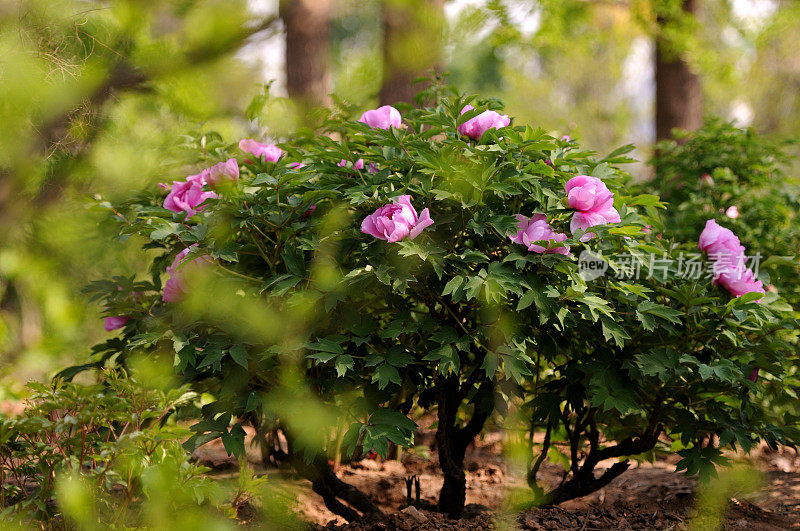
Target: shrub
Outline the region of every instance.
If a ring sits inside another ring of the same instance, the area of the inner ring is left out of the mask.
[[[278,148],[247,141],[229,145],[212,133],[194,140],[207,169],[169,187],[169,198],[155,188],[110,209],[123,237],[140,234],[154,257],[150,280],[119,278],[95,283],[91,288],[111,316],[127,317],[120,335],[95,348],[96,359],[83,367],[100,366],[112,359],[123,365],[134,352],[173,357],[176,373],[214,395],[186,446],[191,448],[220,436],[229,452],[243,452],[244,422],[252,422],[262,435],[279,426],[288,437],[288,454],[333,511],[350,519],[379,510],[366,497],[334,476],[327,459],[340,449],[351,457],[373,450],[385,456],[389,443],[410,446],[416,426],[407,415],[414,406],[437,412],[437,449],[444,479],[438,508],[453,515],[462,512],[465,496],[464,453],[490,417],[514,409],[528,416],[530,430],[545,429],[543,447],[531,443],[529,479],[538,503],[556,503],[597,490],[629,467],[627,458],[666,445],[683,456],[679,468],[707,477],[723,462],[721,447],[749,449],[762,438],[772,445],[797,443],[796,417],[780,417],[756,400],[766,384],[788,395],[797,383],[783,368],[796,354],[785,341],[796,325],[789,305],[775,293],[762,294],[755,279],[748,279],[748,294],[737,298],[696,272],[710,272],[710,262],[686,256],[697,249],[698,230],[685,244],[653,236],[661,203],[656,195],[626,193],[629,177],[621,168],[630,145],[603,157],[529,126],[510,126],[497,101],[474,100],[434,86],[424,97],[433,105],[420,109],[402,108],[403,127],[382,128],[344,119],[340,108],[325,116],[318,130],[301,132]],[[559,486],[542,488],[535,477],[547,455],[564,458],[566,476]],[[610,457],[621,461],[595,477],[596,464]]]
[[[110,373],[102,384],[90,385],[59,383],[51,387],[34,383],[28,385],[32,393],[22,416],[0,419],[0,508],[8,524],[13,515],[19,520],[32,519],[53,522],[66,493],[74,494],[73,488],[63,489],[59,501],[55,500],[58,486],[71,477],[73,487],[85,486],[93,495],[92,526],[98,521],[132,526],[140,516],[133,509],[151,496],[160,476],[169,476],[171,488],[180,485],[180,494],[172,494],[168,501],[173,511],[185,509],[187,497],[190,505],[202,504],[205,500],[218,498],[218,488],[201,474],[208,469],[190,463],[179,442],[187,437],[187,429],[162,423],[177,408],[197,396],[183,386],[164,393],[144,388],[134,378],[120,378]]]
[[[800,252],[800,224],[797,219],[800,208],[800,182],[786,174],[790,162],[787,150],[791,144],[770,139],[749,128],[739,128],[718,118],[709,118],[698,131],[682,134],[678,141],[666,141],[659,143],[651,163],[657,168],[658,178],[642,186],[658,194],[671,206],[663,214],[664,230],[681,241],[692,240],[703,227],[708,218],[714,218],[737,234],[747,248],[757,250],[761,257],[761,265],[770,275],[770,284],[795,307],[800,300],[800,272],[795,258]]]

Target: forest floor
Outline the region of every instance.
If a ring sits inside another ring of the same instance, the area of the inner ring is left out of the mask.
[[[432,510],[442,483],[435,452],[426,457],[405,453],[401,461],[366,459],[339,468],[338,473],[343,480],[366,492],[389,517],[378,521],[368,521],[348,524],[326,509],[321,498],[312,492],[309,483],[284,470],[261,469],[292,487],[297,494],[297,509],[315,529],[355,530],[456,530],[505,529],[586,531],[600,529],[678,529],[699,528],[690,523],[698,485],[697,479],[675,472],[675,458],[636,465],[596,493],[554,508],[534,509],[512,515],[503,510],[509,495],[517,489],[527,489],[522,475],[511,470],[502,454],[500,433],[489,433],[469,449],[465,461],[467,480],[467,509],[462,520],[452,520]],[[776,453],[763,446],[748,457],[748,462],[763,473],[763,487],[756,492],[742,493],[730,499],[725,515],[724,528],[766,530],[800,529],[800,455],[787,448]],[[236,462],[227,457],[221,444],[210,443],[196,452],[198,461],[221,474],[235,472]],[[407,507],[405,478],[413,475],[419,476],[421,489],[421,510]],[[543,484],[556,484],[561,478],[562,468],[546,464],[539,473]],[[423,431],[416,442],[423,445],[432,442],[432,433]],[[248,459],[254,462],[260,461],[254,448]]]

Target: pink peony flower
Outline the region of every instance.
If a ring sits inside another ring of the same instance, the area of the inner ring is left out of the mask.
[[[738,207],[734,205],[730,207],[725,211],[725,215],[731,219],[735,219],[739,217],[739,214]]]
[[[239,147],[243,152],[250,153],[257,157],[264,157],[264,160],[270,162],[277,162],[280,158],[283,152],[280,148],[273,144],[266,144],[250,139],[242,139],[239,143]]]
[[[190,267],[196,267],[207,263],[211,258],[208,254],[197,258],[185,264],[184,260],[192,248],[198,245],[194,244],[178,253],[171,265],[166,268],[166,273],[171,276],[164,284],[162,296],[162,301],[170,303],[177,302],[183,299],[188,290],[185,281],[186,270]]]
[[[584,175],[579,175],[567,181],[565,188],[569,202],[569,207],[582,212],[587,212],[591,211],[595,212],[608,210],[613,207],[613,194],[602,180],[598,178]]]
[[[573,215],[570,225],[570,229],[573,233],[579,229],[586,231],[589,227],[621,222],[619,212],[613,207],[613,194],[602,180],[598,178],[584,175],[579,175],[569,180],[565,185],[569,206],[577,211]],[[588,241],[595,237],[595,233],[587,232],[579,239],[584,242]]]
[[[235,183],[239,178],[239,166],[237,161],[235,158],[231,158],[226,161],[221,162],[211,167],[204,171],[206,181],[211,188],[215,188],[223,182]]]
[[[712,177],[708,174],[706,173],[702,175],[700,179],[702,184],[709,186],[714,186],[714,181]]]
[[[127,322],[130,321],[130,317],[122,316],[113,316],[111,317],[106,317],[104,320],[104,329],[107,331],[112,331],[124,327]]]
[[[203,188],[206,183],[205,172],[199,174],[190,176],[184,181],[174,181],[163,205],[166,208],[175,212],[186,212],[189,218],[206,207],[202,205],[206,199],[216,198],[217,194],[211,191],[204,191]]]
[[[411,195],[402,195],[396,203],[384,205],[363,220],[361,227],[362,232],[390,242],[396,242],[406,237],[413,240],[417,236],[427,227],[434,223],[430,217],[428,208],[424,209],[419,216],[411,203]]]
[[[458,126],[458,132],[463,135],[471,138],[477,140],[489,129],[498,129],[503,127],[507,127],[510,123],[510,119],[507,115],[503,115],[491,110],[487,110],[480,114]],[[463,114],[474,109],[472,105],[466,105],[460,113]]]
[[[586,231],[589,227],[608,224],[609,223],[620,223],[620,217],[617,210],[612,207],[606,210],[595,212],[591,211],[585,212],[575,212],[570,223],[570,231],[574,233],[578,229]],[[579,240],[585,242],[590,240],[597,235],[591,232],[586,232]]]
[[[569,135],[563,135],[561,139],[561,141],[568,142],[572,141]]]
[[[546,216],[542,214],[534,214],[530,219],[520,214],[516,215],[519,221],[518,232],[510,236],[511,240],[517,243],[525,245],[529,251],[540,253],[553,253],[569,255],[569,246],[554,246],[552,242],[562,242],[567,238],[566,234],[555,233],[547,222]],[[533,243],[538,241],[549,241],[547,247]]]
[[[289,166],[292,169],[300,169],[306,167],[307,165],[303,163],[299,162],[292,162],[294,163],[290,163]]]
[[[732,294],[737,297],[741,296],[747,293],[756,292],[765,294],[762,282],[755,279],[754,273],[749,269],[740,269],[738,270],[732,270],[719,274],[714,281],[715,284],[720,285],[726,289]]]
[[[359,121],[366,124],[372,128],[378,128],[387,130],[391,127],[400,128],[402,121],[402,117],[398,110],[389,105],[385,105],[376,109],[367,111],[363,113]]]
[[[732,231],[717,224],[715,220],[709,219],[699,238],[698,246],[700,250],[708,253],[709,259],[714,262],[714,283],[725,288],[733,295],[738,297],[751,292],[765,293],[762,282],[755,279],[754,273],[746,267],[745,248],[740,244],[739,240]]]
[[[354,167],[354,169],[360,170],[364,168],[364,160],[362,159],[358,159],[353,167]],[[349,162],[345,159],[341,159],[341,160],[338,164],[339,167],[347,167],[348,163]]]
[[[698,245],[699,249],[712,255],[720,257],[727,256],[738,256],[744,254],[744,249],[739,240],[732,231],[719,225],[714,219],[709,219],[700,235]]]
[[[301,216],[301,219],[306,219],[311,216],[316,209],[316,204],[312,204]]]

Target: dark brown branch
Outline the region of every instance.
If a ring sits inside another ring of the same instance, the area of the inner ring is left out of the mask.
[[[548,420],[545,435],[542,445],[542,450],[536,460],[530,468],[527,475],[527,482],[537,496],[540,496],[543,492],[536,481],[536,478],[539,470],[549,451],[552,428],[552,423],[548,416]],[[532,450],[533,424],[532,422],[531,431],[531,452]]]
[[[486,381],[481,384],[472,401],[474,408],[473,415],[465,426],[458,430],[458,436],[463,446],[462,456],[466,448],[482,430],[484,425],[491,415],[494,409],[493,401],[494,399],[494,384],[490,381]],[[489,407],[480,402],[486,399],[487,392],[492,403]]]
[[[639,437],[626,439],[615,445],[601,449],[591,449],[580,468],[573,468],[572,478],[557,487],[545,495],[544,499],[546,505],[556,505],[568,500],[584,496],[602,488],[629,468],[630,464],[627,460],[614,464],[599,477],[595,477],[593,471],[597,464],[602,460],[644,453],[654,448],[657,442],[661,429],[657,428]]]
[[[301,456],[294,456],[293,463],[294,467],[302,476],[311,481],[313,491],[321,496],[327,508],[335,514],[341,516],[350,522],[357,520],[366,515],[383,515],[382,511],[370,500],[368,496],[357,488],[343,481],[337,477],[324,454],[318,454],[311,463],[306,463]],[[346,502],[349,506],[345,505],[342,501]]]

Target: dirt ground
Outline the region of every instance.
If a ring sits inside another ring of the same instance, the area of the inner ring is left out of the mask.
[[[687,529],[693,510],[697,480],[674,471],[674,459],[636,465],[603,489],[585,498],[568,502],[556,508],[536,509],[512,515],[503,511],[510,493],[527,488],[521,475],[509,469],[502,454],[500,433],[489,433],[469,449],[465,461],[467,472],[467,510],[461,520],[450,520],[433,510],[442,483],[434,451],[429,458],[405,453],[401,461],[368,459],[339,468],[339,476],[368,494],[389,517],[385,519],[348,524],[326,509],[320,497],[311,492],[309,484],[285,470],[263,469],[269,474],[292,486],[298,494],[297,508],[315,529],[360,530],[477,530],[482,529],[569,530],[578,531],[600,529]],[[748,461],[764,473],[764,485],[758,492],[744,494],[731,498],[725,516],[725,529],[769,530],[800,529],[800,456],[792,450],[773,452],[764,446],[752,454]],[[200,462],[221,472],[234,470],[236,464],[226,456],[220,445],[211,444],[197,451],[196,457]],[[419,477],[421,490],[421,510],[407,507],[405,479],[412,475]],[[542,482],[554,484],[560,479],[562,470],[555,465],[545,465],[540,473]],[[419,442],[430,442],[431,433],[421,433]],[[248,457],[255,463],[259,462],[257,450]]]

